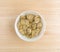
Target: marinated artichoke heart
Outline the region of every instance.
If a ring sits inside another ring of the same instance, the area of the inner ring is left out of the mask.
[[[30,22],[33,22],[33,19],[35,15],[31,14],[29,14],[28,13],[27,18]]]
[[[42,25],[41,17],[38,15],[30,14],[26,14],[28,15],[20,16],[20,18],[17,24],[18,30],[21,34],[28,38],[33,38],[37,36],[38,36],[42,29],[43,23]]]

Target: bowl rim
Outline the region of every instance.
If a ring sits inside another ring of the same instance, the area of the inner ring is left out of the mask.
[[[46,29],[46,22],[43,16],[42,18],[42,15],[40,14],[41,13],[33,10],[26,10],[28,11],[24,11],[20,13],[17,17],[15,21],[14,28],[16,33],[19,38],[25,41],[29,42],[33,42],[39,39],[43,36]],[[19,20],[20,16],[28,14],[28,13],[33,14],[35,14],[36,16],[36,14],[40,16],[41,18],[41,22],[42,20],[43,25],[42,29],[39,35],[40,36],[38,36],[34,38],[30,39],[24,36],[18,31],[17,24]]]

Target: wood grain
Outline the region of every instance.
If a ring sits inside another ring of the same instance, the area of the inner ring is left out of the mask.
[[[0,52],[60,52],[60,0],[0,0]],[[40,39],[38,41],[29,43],[30,42],[26,42],[20,39],[19,38],[16,34],[14,30],[14,23],[17,16],[23,11],[25,11],[26,10],[35,10],[41,13],[41,15],[45,18],[47,26],[46,31],[43,37]]]

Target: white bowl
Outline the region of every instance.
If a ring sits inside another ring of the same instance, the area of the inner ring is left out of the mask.
[[[32,42],[37,40],[42,37],[44,33],[46,28],[46,24],[44,18],[40,15],[41,14],[36,11],[28,10],[30,11],[24,11],[19,15],[18,16],[16,19],[15,23],[14,27],[15,25],[15,29],[17,36],[18,34],[18,37],[25,41]],[[41,31],[39,35],[40,36],[38,36],[34,38],[30,38],[32,39],[25,37],[27,36],[23,36],[19,31],[17,27],[17,24],[19,20],[21,15],[26,15],[27,14],[32,14],[39,15],[41,18],[43,26]]]

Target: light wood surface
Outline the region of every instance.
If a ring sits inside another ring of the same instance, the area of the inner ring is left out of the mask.
[[[0,0],[0,52],[60,52],[60,0]],[[38,41],[29,43],[30,42],[26,42],[20,39],[19,38],[16,34],[14,30],[14,23],[17,16],[23,11],[25,11],[26,10],[34,10],[39,11],[44,18],[45,18],[47,25],[46,31],[43,37],[40,39]]]

